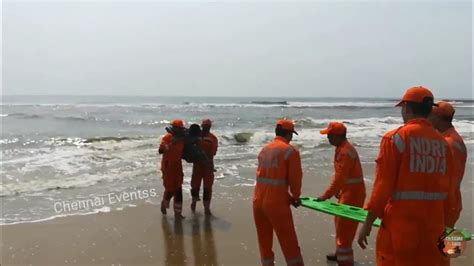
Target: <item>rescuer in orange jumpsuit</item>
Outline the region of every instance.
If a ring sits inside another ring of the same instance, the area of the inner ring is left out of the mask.
[[[159,148],[159,154],[163,154],[161,162],[161,168],[163,181],[164,191],[163,199],[161,203],[161,213],[166,214],[166,209],[170,207],[170,199],[174,196],[173,205],[175,217],[180,219],[185,217],[181,216],[183,198],[182,191],[183,177],[182,158],[184,146],[184,138],[185,128],[182,120],[176,119],[171,122],[171,129],[167,134],[163,136]]]
[[[453,176],[455,199],[455,213],[449,217],[447,217],[447,226],[453,228],[460,215],[462,208],[462,201],[460,189],[461,184],[464,174],[467,157],[467,149],[462,138],[458,133],[452,124],[455,111],[451,104],[444,102],[437,102],[438,107],[434,107],[432,112],[430,115],[429,120],[433,125],[443,136],[448,143],[454,160],[454,167]]]
[[[402,99],[397,105],[402,107],[401,113],[404,121],[404,125],[385,134],[381,141],[379,154],[376,160],[376,172],[373,191],[369,201],[365,208],[369,211],[364,224],[359,233],[358,243],[365,250],[367,243],[367,237],[370,233],[373,222],[379,216],[382,220],[382,224],[378,232],[376,243],[376,261],[378,266],[437,266],[441,264],[442,254],[437,248],[438,238],[444,234],[445,225],[445,215],[451,211],[444,207],[451,205],[445,203],[452,200],[449,194],[451,180],[452,158],[447,142],[432,126],[427,119],[432,109],[433,103],[433,95],[430,90],[423,87],[414,87],[407,90]]]
[[[192,197],[191,210],[195,213],[196,206],[196,202],[200,200],[199,198],[199,194],[201,183],[202,181],[204,183],[203,192],[203,203],[205,210],[205,215],[212,215],[210,210],[210,206],[212,195],[212,188],[214,180],[214,168],[213,159],[216,154],[218,147],[218,140],[216,136],[212,133],[210,131],[212,124],[211,119],[203,119],[201,124],[202,130],[202,134],[199,143],[200,148],[205,152],[211,163],[211,167],[201,162],[194,162],[191,183],[191,193]]]
[[[334,159],[334,176],[330,186],[323,195],[316,199],[320,201],[329,199],[334,196],[338,198],[338,203],[359,207],[363,207],[366,194],[362,170],[358,154],[356,150],[351,143],[347,140],[346,135],[347,130],[343,123],[331,122],[328,127],[320,132],[322,134],[327,134],[330,144],[336,147]],[[354,265],[354,259],[352,245],[357,230],[358,222],[338,217],[335,217],[336,237],[336,253],[327,255],[328,261],[337,261],[339,266],[350,266]]]
[[[258,156],[258,165],[256,173],[256,184],[253,199],[253,213],[257,231],[258,241],[261,258],[261,264],[265,266],[270,266],[274,265],[274,254],[272,249],[273,239],[273,231],[275,231],[286,260],[287,265],[296,266],[304,265],[299,246],[294,226],[290,205],[299,206],[302,181],[302,171],[299,151],[289,143],[292,139],[293,133],[297,134],[294,130],[294,123],[290,120],[282,119],[277,122],[275,131],[276,135],[273,141],[263,147]]]
[[[438,106],[433,108],[432,112],[429,117],[429,120],[432,124],[442,135],[448,143],[451,152],[453,157],[453,164],[454,168],[453,173],[452,186],[454,197],[454,208],[452,213],[446,217],[446,225],[451,228],[453,228],[460,215],[462,208],[462,200],[460,188],[464,173],[467,156],[467,150],[462,138],[455,129],[452,123],[455,111],[452,105],[442,101],[437,103]],[[445,257],[443,265],[450,265],[449,257]]]

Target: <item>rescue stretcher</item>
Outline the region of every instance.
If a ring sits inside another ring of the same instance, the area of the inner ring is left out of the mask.
[[[362,208],[341,204],[327,200],[323,201],[317,201],[315,198],[307,197],[300,198],[302,206],[307,208],[328,214],[349,219],[362,223],[365,222],[367,215],[367,211]],[[463,234],[465,241],[470,241],[472,237],[470,232],[465,230],[455,229]],[[381,226],[381,219],[376,219],[373,224],[376,228]],[[448,232],[453,230],[449,228],[446,228],[447,233]]]

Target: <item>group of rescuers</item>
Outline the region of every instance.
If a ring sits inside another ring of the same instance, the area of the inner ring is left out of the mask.
[[[434,96],[429,89],[420,86],[409,88],[396,106],[401,108],[404,125],[385,134],[381,140],[379,153],[376,159],[376,170],[372,195],[364,208],[369,212],[358,236],[358,245],[365,250],[374,220],[379,217],[382,221],[376,240],[376,264],[380,266],[444,266],[450,264],[449,258],[442,255],[438,248],[438,241],[445,231],[445,227],[453,228],[460,215],[462,207],[460,188],[467,156],[467,150],[461,137],[451,125],[455,111],[451,104],[443,101],[434,104]],[[296,266],[304,265],[295,230],[290,206],[299,207],[302,182],[302,169],[299,151],[289,143],[296,132],[293,121],[287,119],[277,120],[275,131],[276,137],[259,152],[253,200],[253,211],[262,265],[267,266],[274,265],[273,232],[277,235],[287,265]],[[161,165],[164,189],[161,211],[165,215],[172,197],[175,217],[181,219],[183,197],[182,193],[183,175],[182,162],[183,155],[188,162],[193,162],[191,185],[191,210],[195,212],[201,184],[203,180],[203,203],[206,215],[211,215],[210,206],[214,176],[213,158],[217,152],[218,142],[216,136],[210,132],[211,120],[203,119],[201,126],[194,124],[187,130],[181,120],[173,120],[159,147],[159,153],[163,154]],[[335,146],[334,176],[327,190],[316,200],[321,201],[336,197],[340,203],[363,208],[366,194],[362,169],[357,151],[346,137],[346,127],[340,122],[330,122],[327,128],[319,132],[326,135],[331,145]],[[356,221],[335,217],[336,252],[327,256],[327,260],[336,261],[339,266],[355,265],[352,245],[358,225]],[[186,130],[193,138],[184,138]]]

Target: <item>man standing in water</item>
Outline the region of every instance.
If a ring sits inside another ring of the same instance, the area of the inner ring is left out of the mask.
[[[450,206],[451,195],[449,195],[452,170],[452,159],[447,142],[432,126],[427,119],[432,110],[433,102],[433,95],[431,91],[421,86],[408,89],[401,100],[396,106],[400,106],[404,125],[385,134],[381,141],[379,154],[376,160],[376,171],[373,192],[367,205],[368,215],[364,224],[359,233],[358,243],[364,250],[374,221],[377,217],[382,218],[382,225],[378,232],[376,243],[376,265],[381,266],[390,266],[394,265],[413,266],[425,265],[436,266],[441,265],[442,255],[437,246],[438,240],[444,233],[446,223],[445,218],[450,211],[446,206]]]
[[[182,206],[183,198],[182,191],[183,177],[182,158],[184,146],[184,139],[185,128],[182,120],[176,119],[171,122],[171,128],[166,135],[163,136],[159,147],[159,154],[163,155],[161,162],[162,180],[163,178],[164,192],[163,199],[161,203],[161,212],[165,215],[170,205],[170,201],[174,196],[173,205],[174,211],[176,219],[182,219]]]
[[[316,199],[320,201],[329,199],[334,196],[338,198],[338,203],[359,207],[363,206],[366,195],[362,169],[357,151],[347,139],[346,134],[347,130],[343,123],[331,122],[326,129],[320,131],[321,134],[326,134],[331,145],[336,147],[334,159],[334,176],[331,184],[322,196]],[[337,261],[338,266],[350,266],[354,265],[354,258],[352,244],[357,230],[358,222],[338,217],[335,217],[336,237],[336,253],[327,255],[327,260],[332,261]]]
[[[199,193],[202,181],[203,183],[203,203],[205,210],[205,214],[210,216],[212,214],[210,210],[210,206],[212,195],[212,190],[214,179],[214,166],[213,159],[216,154],[218,146],[218,140],[216,136],[210,132],[211,127],[212,123],[210,119],[203,119],[201,126],[202,128],[201,138],[199,144],[200,148],[203,150],[210,162],[210,166],[198,161],[193,163],[193,169],[191,183],[191,194],[192,198],[191,209],[195,213],[196,206],[196,202],[199,201]]]
[[[258,241],[261,258],[261,264],[264,266],[274,266],[274,254],[272,249],[273,239],[273,231],[275,231],[280,243],[287,265],[294,266],[300,266],[304,265],[299,246],[294,226],[290,205],[298,206],[302,182],[302,171],[299,151],[289,143],[292,139],[293,133],[297,134],[294,128],[294,123],[290,120],[282,119],[277,122],[275,130],[276,136],[273,141],[263,147],[258,156],[258,165],[256,173],[256,184],[253,199],[253,213],[257,231]]]

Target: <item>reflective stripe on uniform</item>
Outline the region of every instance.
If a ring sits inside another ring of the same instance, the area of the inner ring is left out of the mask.
[[[256,183],[265,184],[273,185],[277,186],[288,185],[288,180],[284,179],[264,178],[266,177],[257,177],[256,181],[258,182]]]
[[[293,150],[293,148],[292,147],[288,148],[289,149],[285,152],[284,159],[287,160],[288,160],[289,156],[292,154]]]
[[[447,193],[443,192],[444,193],[434,192],[410,191],[397,191],[399,192],[394,192],[392,195],[392,199],[397,200],[418,200],[431,201],[442,200],[446,199],[447,195]]]
[[[353,252],[353,249],[351,248],[338,248],[340,247],[336,248],[336,253],[344,253]]]
[[[397,148],[400,153],[403,153],[405,149],[405,145],[403,140],[398,134],[394,134],[392,137],[393,140]]]
[[[346,256],[337,256],[337,261],[351,261],[353,260],[353,256],[352,255],[348,255]]]
[[[460,142],[456,141],[453,141],[453,146],[462,153],[464,153],[462,154],[466,153],[466,151],[464,145],[463,146]]]
[[[286,259],[287,265],[291,265],[302,262],[303,260],[302,256],[300,254],[299,256],[291,259],[287,259],[287,261]]]
[[[274,258],[269,258],[263,259],[262,257],[261,261],[263,266],[264,265],[266,266],[266,265],[270,266],[274,265]]]
[[[351,178],[346,180],[345,183],[346,184],[352,184],[363,183],[363,178],[361,177],[357,177],[355,178]]]

